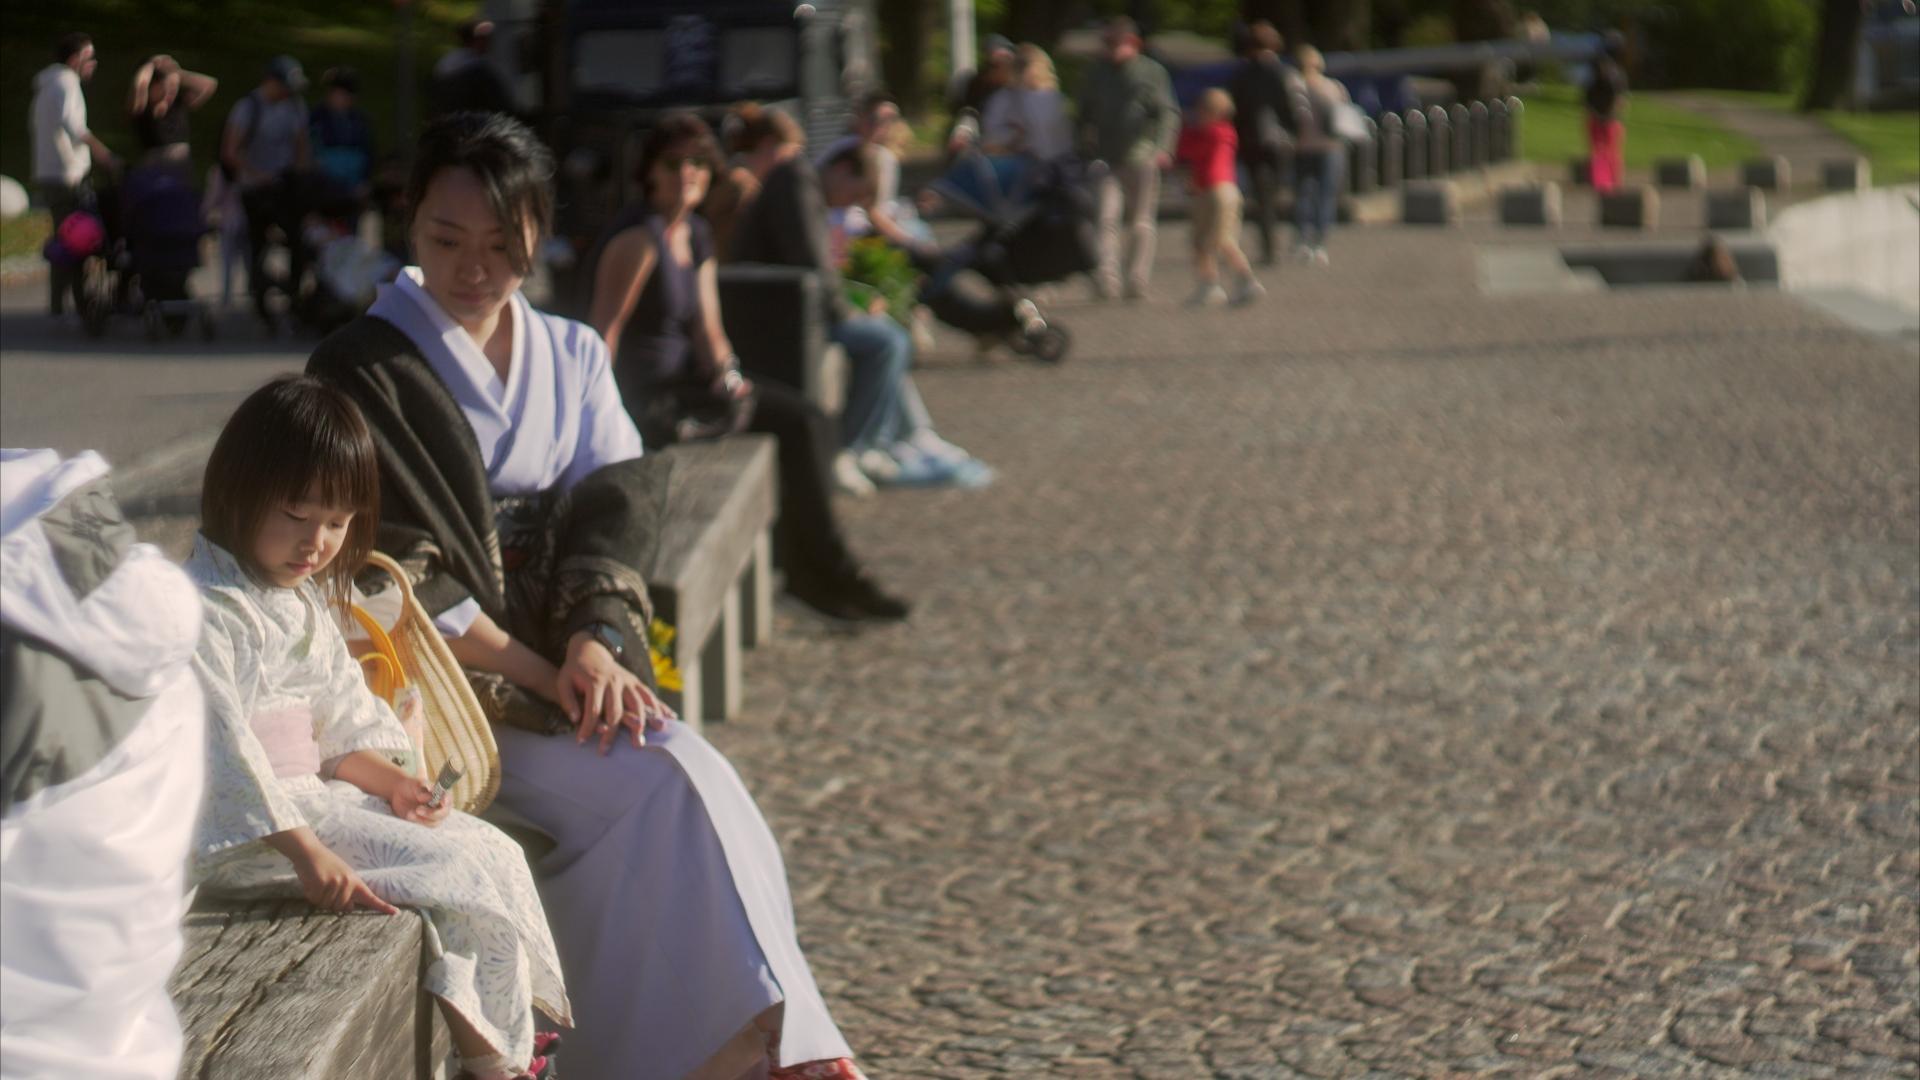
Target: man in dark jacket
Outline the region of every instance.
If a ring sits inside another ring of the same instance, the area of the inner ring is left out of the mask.
[[[1251,180],[1253,203],[1251,216],[1257,224],[1261,241],[1261,264],[1270,266],[1275,262],[1275,203],[1281,176],[1285,176],[1295,137],[1294,100],[1306,93],[1298,73],[1282,64],[1278,55],[1283,40],[1273,24],[1262,19],[1248,27],[1243,44],[1243,59],[1226,84],[1234,102],[1239,158]]]

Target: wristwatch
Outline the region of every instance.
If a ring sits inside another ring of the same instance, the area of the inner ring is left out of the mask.
[[[610,652],[616,660],[622,659],[624,654],[625,637],[621,630],[609,623],[596,621],[587,624],[581,629]]]

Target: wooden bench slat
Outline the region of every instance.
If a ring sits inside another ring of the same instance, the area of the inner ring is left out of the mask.
[[[298,900],[199,906],[186,919],[184,956],[169,985],[185,1034],[182,1080],[237,1080],[241,1078],[331,1076],[410,1077],[430,1075],[449,1050],[447,1032],[418,983],[423,961],[423,919],[416,911],[394,916],[323,913]]]

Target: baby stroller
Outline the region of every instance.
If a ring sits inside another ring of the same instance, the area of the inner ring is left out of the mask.
[[[179,170],[165,165],[135,169],[120,187],[102,175],[91,200],[74,217],[86,214],[97,226],[97,239],[85,244],[69,244],[65,225],[59,238],[78,263],[77,307],[88,335],[103,336],[114,314],[138,315],[143,319],[149,340],[159,341],[166,332],[178,336],[195,320],[207,341],[215,336],[210,307],[189,297],[188,277],[199,264],[199,240],[208,231],[202,217],[199,195]]]
[[[210,231],[203,216],[201,197],[180,168],[158,166],[134,170],[127,181],[124,197],[125,232],[121,266],[133,279],[124,294],[137,300],[149,340],[159,341],[164,333],[179,336],[191,320],[197,323],[203,339],[211,341],[216,333],[210,305],[190,297],[187,278],[200,264],[201,239]]]
[[[981,226],[970,240],[944,253],[940,265],[933,267],[920,299],[943,321],[981,337],[999,335],[1018,353],[1054,364],[1063,360],[1072,342],[1066,327],[1047,321],[1024,289],[1092,271],[1097,262],[1097,223],[1089,192],[1072,167],[968,151],[958,156],[948,173],[932,185],[932,191],[977,219]],[[956,275],[962,271],[974,271],[998,292],[1001,303],[989,306],[967,298],[953,287]]]

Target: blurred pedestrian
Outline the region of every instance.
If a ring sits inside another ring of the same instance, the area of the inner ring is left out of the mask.
[[[1180,115],[1168,73],[1162,65],[1142,54],[1142,40],[1136,22],[1122,15],[1107,22],[1103,37],[1104,55],[1090,67],[1080,93],[1078,114],[1088,158],[1106,165],[1099,182],[1100,260],[1095,279],[1097,294],[1107,300],[1122,292],[1122,226],[1126,228],[1124,292],[1129,299],[1145,297],[1154,255],[1160,172],[1169,166]]]
[[[247,224],[249,288],[258,314],[268,320],[267,296],[273,283],[265,267],[271,229],[280,229],[289,253],[290,268],[287,291],[296,291],[306,267],[306,252],[300,236],[302,209],[299,175],[311,165],[311,150],[308,135],[308,112],[300,97],[308,82],[298,61],[284,54],[270,61],[259,85],[230,110],[224,133],[221,156],[229,181],[237,185]]]
[[[1326,75],[1322,53],[1309,44],[1295,51],[1305,95],[1296,99],[1294,192],[1295,202],[1296,250],[1302,262],[1324,265],[1329,261],[1325,240],[1336,219],[1339,193],[1347,159],[1347,145],[1338,132],[1336,112],[1352,104],[1344,85]]]
[[[1043,162],[1057,161],[1070,155],[1073,149],[1071,127],[1051,57],[1037,45],[1022,44],[1017,51],[1015,83],[998,91],[985,104],[982,120],[982,146],[989,155],[1019,155]]]
[[[375,149],[370,119],[357,103],[359,80],[357,72],[348,66],[328,70],[322,79],[323,99],[310,110],[309,136],[317,169],[338,191],[362,198],[369,192]]]
[[[144,154],[142,165],[171,165],[187,176],[191,165],[189,114],[211,99],[217,89],[217,79],[184,69],[170,56],[162,54],[145,61],[136,71],[129,91],[128,110],[132,128]]]
[[[1247,28],[1241,61],[1226,85],[1233,99],[1239,161],[1246,171],[1252,199],[1252,215],[1261,239],[1261,265],[1272,265],[1275,260],[1276,204],[1284,170],[1292,156],[1295,139],[1294,99],[1306,95],[1306,87],[1295,71],[1282,63],[1278,55],[1283,38],[1270,21],[1258,20]]]
[[[1238,242],[1242,219],[1242,195],[1236,178],[1237,133],[1233,123],[1234,105],[1227,90],[1216,88],[1205,91],[1196,107],[1193,122],[1181,131],[1176,160],[1189,169],[1190,221],[1197,286],[1187,305],[1196,307],[1211,306],[1230,300],[1218,281],[1222,260],[1236,276],[1231,302],[1240,307],[1264,295]]]
[[[1624,166],[1624,127],[1621,117],[1627,105],[1628,82],[1623,63],[1626,39],[1617,31],[1610,31],[1605,35],[1602,53],[1593,65],[1585,93],[1587,131],[1590,150],[1590,180],[1597,194],[1606,194],[1616,190],[1623,180]]]
[[[429,119],[459,111],[495,112],[513,114],[517,112],[515,96],[506,78],[488,59],[495,27],[492,21],[474,17],[462,23],[457,30],[458,46],[437,63],[433,73],[429,97]]]
[[[91,78],[97,66],[96,50],[89,35],[76,32],[63,35],[54,42],[54,62],[36,74],[30,115],[33,137],[33,177],[57,236],[64,220],[80,207],[87,190],[86,181],[95,166],[110,167],[117,163],[114,154],[89,130],[82,84]],[[78,305],[76,264],[51,261],[49,270],[50,310],[55,317],[63,313],[65,296],[72,291]]]

